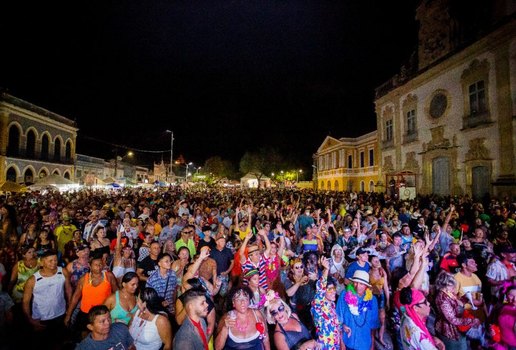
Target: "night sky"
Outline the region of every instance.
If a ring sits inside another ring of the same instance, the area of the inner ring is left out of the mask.
[[[93,139],[149,150],[165,150],[170,148],[170,135],[164,131],[171,128],[175,134],[174,154],[200,165],[208,158],[215,155],[237,162],[244,153],[265,145],[277,148],[281,153],[301,166],[309,169],[312,155],[327,135],[354,137],[375,129],[374,89],[399,71],[399,67],[407,61],[417,42],[414,2],[393,2],[377,0],[343,1],[212,1],[207,2],[195,1],[156,1],[42,2],[37,5],[14,1],[0,4],[2,41],[0,85],[13,95],[76,121],[79,129],[77,152],[108,158],[113,147]],[[137,157],[142,163],[149,162],[149,158],[137,152]],[[168,160],[169,153],[153,155]]]

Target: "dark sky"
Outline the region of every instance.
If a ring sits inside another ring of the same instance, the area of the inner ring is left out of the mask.
[[[244,152],[265,145],[276,147],[286,156],[303,166],[309,167],[311,156],[327,135],[353,137],[375,129],[374,89],[396,73],[415,48],[417,37],[414,1],[393,2],[381,0],[339,1],[175,1],[42,2],[38,5],[15,1],[0,4],[2,41],[0,85],[16,96],[77,121],[79,129],[78,152],[109,158],[110,146],[86,139],[93,138],[143,149],[170,149],[170,135],[163,132],[170,128],[175,134],[174,153],[199,165],[212,155],[238,162]]]

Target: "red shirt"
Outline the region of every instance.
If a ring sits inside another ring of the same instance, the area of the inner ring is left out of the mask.
[[[198,322],[193,321],[191,318],[189,318],[192,323],[196,328],[201,337],[204,347],[205,350],[209,350],[208,343],[207,344],[206,334],[205,334],[200,321]]]

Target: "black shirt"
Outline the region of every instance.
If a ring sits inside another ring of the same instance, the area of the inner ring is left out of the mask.
[[[151,273],[158,269],[158,260],[154,260],[149,256],[148,256],[142,260],[138,265],[138,268],[143,269],[143,274],[148,277],[149,277]]]
[[[234,256],[232,252],[229,248],[225,247],[220,251],[215,248],[211,250],[210,257],[214,259],[216,261],[217,269],[217,275],[228,270],[232,260],[234,259]]]

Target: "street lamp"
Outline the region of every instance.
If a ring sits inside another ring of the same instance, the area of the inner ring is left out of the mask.
[[[201,167],[197,167],[196,170],[196,174],[198,174],[200,169],[201,169]]]
[[[117,151],[117,149],[115,149],[115,164],[114,175],[115,181],[117,177],[118,161],[122,161],[122,160],[127,157],[131,157],[135,154],[131,151],[128,151],[126,155],[122,156],[123,157],[118,156]]]
[[[192,164],[194,163],[190,162],[186,164],[185,180],[186,183],[187,180],[189,175],[188,170],[189,166],[194,165]]]
[[[302,169],[298,169],[300,170],[296,171],[296,183],[299,182],[299,174],[303,172]]]
[[[173,146],[174,136],[173,131],[167,129],[166,132],[171,134],[171,141],[170,158],[170,174],[174,173],[173,172]]]

